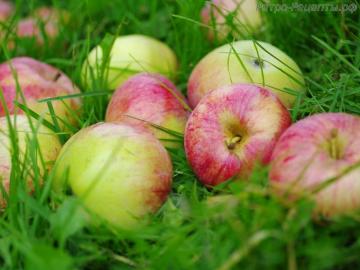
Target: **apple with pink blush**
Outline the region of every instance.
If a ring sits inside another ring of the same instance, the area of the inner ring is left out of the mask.
[[[245,84],[235,84],[212,91],[202,99],[189,118],[185,132],[185,149],[188,162],[201,182],[209,186],[214,186],[230,179],[246,179],[256,163],[265,164],[269,163],[273,148],[277,140],[285,129],[290,126],[291,122],[290,114],[274,94],[264,88],[255,85]]]
[[[34,38],[38,44],[43,44],[44,41],[43,34],[40,24],[41,24],[38,19],[34,18],[27,18],[19,21],[16,33],[18,38]],[[52,22],[48,22],[44,24],[44,32],[49,39],[52,39],[56,37],[58,33],[58,29],[56,25]],[[9,46],[13,48],[13,45]]]
[[[0,0],[0,22],[6,21],[12,14],[14,9],[13,4],[11,2],[7,1]]]
[[[188,83],[187,95],[192,108],[194,108],[203,97],[212,90],[228,85],[238,83],[247,83],[254,84],[265,87],[274,93],[287,108],[291,108],[297,99],[302,97],[306,91],[304,78],[298,65],[284,52],[269,43],[251,40],[242,40],[226,44],[215,49],[202,58],[193,70],[189,78]]]
[[[129,122],[125,120],[117,123],[98,123],[81,130],[69,139],[61,151],[54,167],[54,176],[53,187],[55,191],[60,193],[70,187],[73,194],[81,199],[86,209],[107,221],[114,226],[126,229],[135,229],[144,223],[146,215],[156,212],[162,206],[171,190],[172,176],[172,165],[169,155],[161,143],[155,138],[151,132],[140,123]]]
[[[81,93],[78,89],[65,74],[58,69],[49,65],[27,57],[18,57],[0,65],[0,86],[3,92],[8,112],[12,114],[16,112],[22,113],[14,104],[14,100],[20,103],[25,103],[21,96],[17,91],[17,86],[19,86],[25,99],[26,104],[30,109],[43,116],[49,121],[51,118],[48,109],[47,103],[38,103],[39,99],[49,98]],[[73,114],[79,110],[81,102],[78,98],[72,98],[58,101],[52,101],[55,113],[59,119],[61,125],[61,120],[73,123],[74,119]],[[4,116],[7,110],[0,103],[0,116]]]
[[[346,214],[350,214],[360,209],[360,138],[360,117],[343,113],[323,113],[308,117],[297,122],[284,132],[277,143],[272,156],[270,175],[271,185],[277,194],[286,201],[290,201],[306,196],[315,202],[314,214],[327,217],[331,217]]]
[[[190,109],[185,98],[172,82],[162,75],[147,73],[141,73],[131,77],[120,86],[113,95],[108,106],[106,116],[106,122],[113,122],[120,121],[126,117],[129,121],[139,122],[143,121],[147,123],[149,127],[153,124],[157,126],[150,127],[152,131],[157,138],[162,141],[165,146],[172,147],[176,147],[180,145],[174,141],[174,136],[156,127],[159,126],[163,128],[183,134]]]
[[[16,27],[16,34],[18,38],[34,38],[34,39],[38,45],[42,45],[44,42],[44,35],[46,35],[46,38],[51,41],[57,37],[59,33],[59,27],[60,23],[66,23],[69,19],[69,15],[66,11],[54,8],[46,7],[40,7],[33,12],[32,16],[22,19],[18,23]],[[14,48],[14,41],[10,39],[9,46],[10,49]]]

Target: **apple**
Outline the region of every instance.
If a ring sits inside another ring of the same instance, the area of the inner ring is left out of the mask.
[[[67,23],[69,20],[69,15],[66,11],[54,8],[46,7],[40,7],[34,11],[33,15],[19,21],[16,29],[16,33],[17,37],[22,38],[34,38],[39,46],[44,43],[44,34],[51,41],[57,37],[59,33],[59,27],[60,23]],[[9,45],[10,49],[14,47],[13,41],[10,41]]]
[[[34,172],[32,168],[36,167],[40,173],[40,177],[43,177],[45,172],[49,171],[54,163],[61,148],[60,142],[56,134],[35,120],[30,119],[24,115],[15,116],[10,116],[8,120],[7,117],[0,117],[0,174],[1,184],[4,189],[4,191],[8,193],[10,189],[10,185],[12,165],[12,160],[14,160],[16,153],[14,149],[14,145],[10,139],[9,123],[14,128],[17,136],[17,145],[19,150],[18,155],[19,162],[15,168],[19,167],[25,172],[24,174],[25,178],[23,180],[27,182],[27,186],[30,192],[34,189],[33,176],[34,178]],[[4,208],[7,204],[6,200],[1,191],[0,193],[0,208]],[[36,164],[32,159],[36,154]],[[32,147],[37,143],[37,148]],[[23,173],[18,170],[18,174]]]
[[[188,82],[188,97],[190,105],[194,108],[205,94],[213,90],[223,86],[235,83],[253,83],[267,88],[277,95],[288,109],[294,103],[297,95],[302,95],[305,91],[305,85],[303,77],[299,68],[295,62],[287,55],[279,49],[268,43],[248,40],[244,40],[224,45],[214,50],[204,57],[196,66],[192,72]]]
[[[58,30],[57,25],[52,22],[48,22],[43,24],[43,30],[41,26],[42,22],[35,18],[26,18],[19,21],[17,27],[16,34],[18,38],[33,38],[36,40],[37,44],[41,45],[45,42],[44,41],[43,35],[45,34],[49,39],[51,39],[55,38],[58,34]],[[12,48],[14,47],[14,44],[10,43],[9,42],[9,47]]]
[[[0,0],[0,22],[6,21],[11,15],[13,12],[13,6],[11,2]]]
[[[291,124],[290,114],[274,94],[266,89],[255,85],[245,84],[235,84],[217,89],[205,96],[193,111],[189,118],[185,131],[185,150],[188,161],[201,182],[208,186],[214,186],[232,178],[247,178],[256,162],[267,164],[270,160],[272,150],[281,133]]]
[[[39,98],[40,99],[74,94],[81,93],[65,74],[56,68],[28,57],[17,57],[7,62],[0,64],[0,89],[2,89],[7,108],[10,114],[19,112],[19,109],[14,105],[14,101],[21,103],[25,103],[17,89],[18,85],[22,92],[28,107],[48,120],[51,120],[51,116],[49,113],[47,103],[38,103]],[[79,108],[81,103],[78,98],[72,98],[58,101],[52,101],[55,113],[58,118],[60,124],[64,121],[74,124],[74,114]],[[2,103],[0,105],[0,116],[4,116],[7,112]]]
[[[147,122],[149,125],[152,124],[180,133],[184,133],[185,126],[189,115],[187,102],[184,96],[178,91],[173,83],[163,76],[157,74],[141,73],[131,77],[120,86],[113,95],[108,106],[105,120],[109,122],[120,121],[125,118],[137,122],[142,120]],[[157,138],[162,141],[165,146],[172,147],[179,146],[174,140],[174,136],[165,132],[156,127],[152,127],[152,131]]]
[[[68,22],[69,20],[70,15],[67,11],[60,9],[51,7],[43,6],[36,9],[35,9],[34,13],[34,17],[39,19],[44,22],[47,22],[52,21],[58,23],[63,21],[64,22]]]
[[[284,132],[277,143],[273,153],[270,172],[271,184],[275,191],[286,199],[292,200],[307,195],[315,201],[314,213],[321,216],[330,217],[348,213],[360,209],[360,163],[360,117],[343,113],[322,113],[305,118],[297,122]]]
[[[148,36],[138,35],[118,36],[114,41],[110,49],[105,58],[102,46],[100,45],[94,48],[89,54],[83,65],[82,76],[85,85],[92,85],[94,80],[104,79],[108,88],[113,90],[120,86],[123,82],[136,73],[145,72],[158,73],[173,79],[177,69],[177,62],[175,54],[166,44]],[[109,57],[106,62],[102,59]]]
[[[262,25],[261,15],[257,7],[257,0],[212,0],[207,2],[201,13],[201,18],[203,23],[211,28],[208,32],[208,37],[211,41],[215,37],[219,40],[223,40],[227,37],[229,33],[238,38],[245,35],[256,33]],[[230,23],[227,21],[230,20]]]
[[[116,227],[127,229],[135,228],[142,224],[141,220],[146,215],[157,211],[163,203],[171,189],[172,177],[172,166],[169,155],[162,145],[147,128],[142,125],[122,121],[117,123],[99,123],[81,130],[71,138],[64,146],[54,167],[54,179],[53,186],[55,191],[61,193],[66,187],[70,187],[71,191],[80,198],[86,209]]]

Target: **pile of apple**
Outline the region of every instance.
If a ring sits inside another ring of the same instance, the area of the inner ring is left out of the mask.
[[[26,57],[14,58],[0,65],[0,88],[4,97],[0,107],[0,130],[0,171],[3,187],[8,193],[11,180],[12,149],[9,135],[14,126],[17,130],[19,147],[25,159],[27,146],[33,139],[39,142],[38,164],[41,174],[51,171],[54,177],[52,185],[55,192],[62,194],[69,190],[81,200],[87,210],[114,225],[123,228],[132,228],[138,226],[147,214],[155,212],[162,206],[171,190],[172,178],[172,163],[166,148],[180,148],[183,142],[188,162],[201,182],[210,188],[226,181],[247,180],[258,164],[269,165],[271,187],[277,195],[289,201],[307,196],[316,200],[315,213],[327,217],[350,213],[360,208],[360,154],[357,150],[360,146],[360,117],[343,113],[324,113],[310,116],[293,124],[288,110],[296,102],[301,105],[301,99],[305,92],[305,81],[298,65],[285,53],[268,43],[250,40],[243,40],[229,43],[214,50],[204,57],[193,70],[188,81],[187,100],[171,81],[175,79],[177,68],[177,60],[173,51],[164,43],[142,34],[117,37],[108,53],[100,45],[92,50],[83,64],[82,80],[85,88],[89,88],[99,80],[104,81],[107,88],[114,91],[108,106],[105,121],[82,129],[74,135],[62,147],[56,133],[43,125],[44,121],[65,129],[70,124],[76,124],[75,118],[81,113],[81,100],[77,97],[80,91],[63,72],[54,67]],[[33,190],[32,176],[34,169],[30,167],[24,181],[28,183],[29,191]],[[70,98],[53,100],[50,105],[38,100],[70,94]],[[219,5],[205,6],[203,14],[207,24],[205,13]],[[215,29],[223,34],[227,31],[220,27]],[[1,198],[2,207],[6,206],[6,198]],[[30,113],[38,115],[36,119],[29,117]],[[213,39],[214,33],[209,33],[209,37]],[[248,26],[257,26],[255,21]]]

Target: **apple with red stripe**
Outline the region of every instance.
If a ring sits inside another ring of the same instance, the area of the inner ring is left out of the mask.
[[[39,99],[75,94],[80,93],[78,89],[65,74],[58,69],[49,65],[27,57],[19,57],[11,60],[0,65],[0,88],[2,89],[7,108],[0,104],[0,116],[4,116],[7,110],[10,114],[22,112],[14,105],[14,100],[24,104],[21,94],[17,92],[17,85],[21,89],[27,105],[30,109],[43,116],[48,120],[51,120],[47,104],[38,102]],[[73,123],[73,113],[79,109],[81,103],[78,98],[72,98],[61,101],[52,101],[55,113],[58,117],[61,125],[61,120]]]
[[[360,117],[343,113],[323,113],[308,117],[297,122],[285,131],[277,143],[273,153],[270,174],[271,183],[275,191],[287,201],[306,196],[314,200],[316,204],[314,211],[315,215],[330,217],[353,212],[360,210],[360,151]]]
[[[188,161],[201,182],[210,186],[214,186],[232,178],[246,178],[251,172],[256,162],[267,164],[270,160],[272,150],[277,140],[282,133],[292,122],[288,111],[277,98],[268,90],[255,85],[245,84],[236,84],[212,91],[202,99],[189,118],[185,132],[185,150]]]
[[[185,98],[172,82],[163,76],[157,74],[142,73],[133,76],[120,86],[111,98],[107,111],[106,118],[106,122],[115,122],[125,118],[129,120],[137,122],[142,121],[146,121],[149,126],[156,137],[163,142],[164,145],[170,147],[178,147],[179,143],[175,142],[176,137],[156,127],[159,126],[172,131],[183,134],[188,117],[190,109]],[[157,125],[152,127],[151,128],[151,124]]]

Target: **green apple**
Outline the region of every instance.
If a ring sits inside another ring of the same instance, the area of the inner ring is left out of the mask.
[[[162,74],[170,78],[174,78],[177,67],[177,60],[174,53],[165,43],[150,37],[142,35],[130,35],[118,37],[115,39],[110,50],[106,55],[102,46],[100,45],[94,48],[89,54],[83,65],[82,74],[82,78],[85,85],[91,85],[93,81],[101,78],[105,80],[108,88],[113,90],[120,86],[124,81],[134,74],[142,72],[150,72]]]
[[[24,170],[24,181],[26,181],[29,191],[33,191],[34,187],[33,179],[34,173],[34,168],[37,167],[36,171],[40,173],[40,177],[42,177],[46,171],[50,170],[56,159],[61,147],[60,142],[56,134],[35,120],[31,121],[26,115],[16,115],[18,116],[2,117],[0,119],[0,174],[1,184],[5,192],[9,192],[12,166],[12,161],[17,154],[19,164],[16,166],[20,166],[21,170]],[[4,198],[2,193],[0,193],[0,207],[6,207],[6,199]],[[15,133],[17,138],[16,148],[19,151],[15,151],[14,144],[10,138],[14,135]],[[9,127],[10,123],[15,132],[11,134]],[[36,155],[36,160],[31,159]],[[41,184],[42,180],[40,178],[39,183]]]
[[[172,175],[172,165],[167,151],[148,129],[141,125],[125,122],[116,123],[99,123],[81,130],[70,139],[64,146],[55,165],[54,179],[53,186],[55,191],[60,192],[69,186],[73,193],[80,198],[87,210],[115,226],[126,229],[137,227],[144,215],[154,212],[162,205],[171,189]]]
[[[292,106],[297,97],[305,92],[305,84],[303,76],[299,67],[289,56],[279,49],[268,43],[249,40],[244,40],[224,45],[212,51],[203,58],[197,65],[192,72],[188,82],[188,97],[190,105],[194,108],[205,94],[220,87],[236,83],[250,83],[259,85],[267,88],[273,92],[283,103],[288,108]]]

